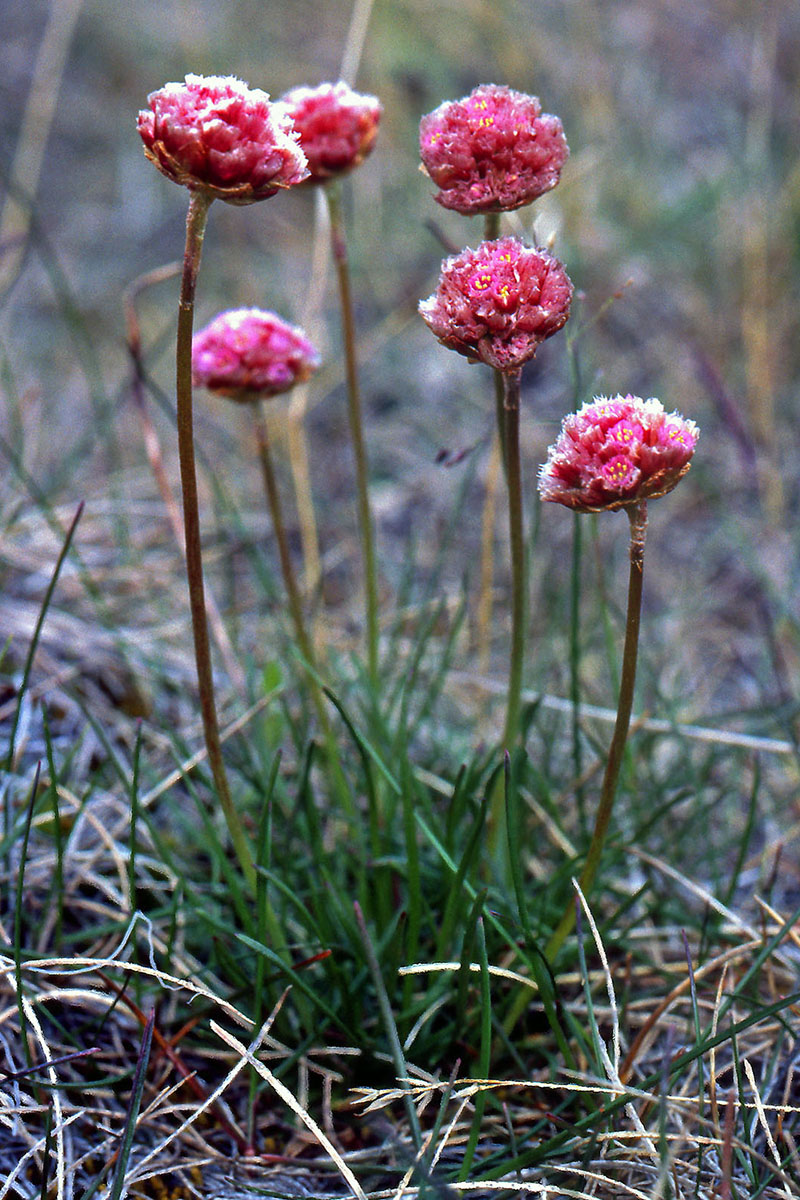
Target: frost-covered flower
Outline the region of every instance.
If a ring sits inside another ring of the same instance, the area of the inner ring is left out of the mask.
[[[302,182],[308,175],[306,161],[287,113],[261,90],[253,89],[234,77],[207,77],[187,75],[183,83],[171,82],[148,96],[149,109],[139,111],[138,126],[147,157],[170,179],[193,190],[200,190],[233,204],[246,204],[272,196],[280,189]]]
[[[192,345],[192,371],[194,383],[216,393],[244,402],[278,395],[307,379],[319,365],[318,353],[301,329],[288,323],[273,313],[253,308],[242,308],[221,313],[194,337]]]
[[[569,316],[572,285],[560,261],[542,250],[526,246],[513,236],[483,243],[476,250],[468,249],[444,261],[436,292],[419,305],[420,314],[442,343],[472,359],[481,360],[501,371],[516,370],[534,355],[540,343],[562,328]]]
[[[290,114],[308,162],[311,183],[323,182],[331,177],[348,171],[360,165],[373,148],[377,136],[382,107],[376,96],[356,93],[343,80],[335,83],[323,83],[315,87],[300,86],[285,93],[280,102]]]
[[[479,86],[465,99],[444,103],[422,118],[420,125],[420,153],[424,167],[439,190],[434,199],[442,206],[466,215],[514,210],[529,203],[556,185],[569,152],[561,122],[556,116],[542,113],[539,98],[502,86],[490,84]]]
[[[578,511],[598,511],[628,506],[645,499],[661,496],[672,490],[688,469],[699,435],[696,425],[676,412],[667,413],[659,400],[619,395],[612,398],[599,397],[564,419],[559,437],[549,449],[547,460],[540,470],[538,487],[542,500],[558,502]]]

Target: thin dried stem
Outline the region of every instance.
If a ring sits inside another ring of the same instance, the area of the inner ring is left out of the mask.
[[[374,686],[378,680],[378,642],[379,636],[378,613],[377,576],[373,530],[368,491],[368,468],[363,431],[362,407],[358,377],[355,328],[345,230],[339,180],[332,180],[324,189],[330,216],[332,249],[339,290],[346,374],[349,428],[355,461],[359,528],[360,532],[366,602],[367,648],[369,676]]]

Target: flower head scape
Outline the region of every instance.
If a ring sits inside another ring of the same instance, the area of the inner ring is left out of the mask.
[[[629,506],[645,499],[661,496],[672,490],[687,471],[699,436],[696,424],[675,412],[667,413],[659,400],[619,395],[612,398],[599,397],[564,419],[559,437],[549,449],[547,461],[540,470],[538,487],[542,500],[558,502],[577,511],[593,512]]]
[[[467,249],[445,261],[435,293],[419,305],[420,315],[443,344],[475,360],[480,360],[501,371],[516,370],[534,355],[540,343],[561,329],[569,317],[572,284],[558,259],[539,249],[526,246],[515,237],[505,237],[494,241],[484,242],[475,250]]]
[[[555,116],[542,113],[539,98],[501,86],[490,84],[478,86],[468,97],[458,101],[446,102],[422,118],[420,125],[420,153],[425,170],[440,190],[434,198],[440,205],[466,215],[513,210],[528,204],[557,184],[569,151],[560,120]]]
[[[241,402],[278,395],[307,379],[319,365],[319,357],[315,348],[300,329],[284,321],[274,313],[252,308],[242,308],[221,313],[194,337],[192,347],[192,371],[194,384]]]
[[[171,82],[148,96],[149,109],[140,111],[137,125],[147,156],[163,174],[175,182],[234,204],[246,204],[272,196],[280,189],[302,182],[308,175],[306,161],[287,113],[261,90],[253,89],[234,77],[204,77],[188,74],[183,83]]]
[[[310,184],[321,182],[359,166],[371,151],[376,141],[382,108],[376,97],[355,92],[343,80],[335,83],[323,83],[315,87],[297,87],[285,93],[280,102],[292,119],[308,163]]]

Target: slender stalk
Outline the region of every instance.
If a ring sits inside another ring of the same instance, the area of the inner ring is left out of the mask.
[[[477,658],[479,672],[486,674],[490,666],[491,638],[492,592],[494,565],[494,543],[497,497],[499,482],[501,450],[495,433],[490,452],[485,481],[485,494],[482,514],[479,598],[477,608]]]
[[[145,392],[146,380],[136,300],[141,291],[150,286],[170,278],[180,272],[181,264],[173,263],[140,276],[122,295],[126,321],[128,350],[132,365],[131,392],[140,420],[145,450],[176,541],[182,553],[186,545],[182,518],[169,481],[156,428],[148,411]],[[245,676],[236,656],[213,594],[206,588],[205,599],[208,622],[229,676],[246,704],[249,700]]]
[[[507,477],[507,460],[505,420],[505,394],[504,373],[495,369],[493,375],[495,402],[496,425],[504,471]],[[488,241],[495,240],[500,237],[500,212],[491,212],[484,215],[484,240]]]
[[[588,896],[595,879],[611,817],[629,727],[633,701],[638,649],[643,577],[643,563],[647,521],[647,500],[641,500],[626,509],[630,522],[630,565],[626,627],[620,688],[616,720],[602,785],[600,800],[591,841],[579,883],[584,896]],[[545,956],[552,962],[575,924],[575,911],[574,900],[570,899],[559,924],[545,947]]]
[[[366,614],[368,666],[371,682],[375,685],[378,679],[378,609],[377,578],[373,531],[368,491],[368,470],[363,431],[362,409],[357,366],[355,329],[345,231],[341,200],[340,182],[334,179],[325,186],[324,191],[329,211],[332,250],[339,290],[346,376],[349,426],[355,461],[358,511],[366,597]]]
[[[301,596],[289,549],[282,507],[270,449],[268,428],[261,401],[257,401],[254,406],[256,437],[266,496],[278,549],[280,565],[298,645],[304,658],[312,671],[316,670],[316,660],[314,648],[306,627]],[[326,736],[330,734],[330,724],[319,685],[312,675],[311,682],[313,698],[321,726]]]
[[[320,662],[327,652],[319,612],[323,578],[319,540],[311,481],[310,455],[305,420],[308,407],[309,389],[308,384],[299,384],[291,391],[287,422],[287,443],[300,531],[303,561],[304,593],[315,601],[310,620],[310,636]],[[319,323],[327,279],[329,222],[323,188],[315,189],[315,209],[309,280],[300,325],[309,332],[314,342],[314,326]]]
[[[186,242],[182,272],[178,319],[176,387],[178,444],[183,503],[187,576],[203,729],[209,764],[234,849],[246,879],[251,886],[255,885],[256,877],[251,850],[238,814],[232,800],[222,755],[216,709],[204,594],[198,500],[193,431],[191,357],[195,291],[210,198],[200,191],[192,191],[187,217]]]
[[[267,424],[261,401],[254,403],[255,431],[266,496],[278,549],[280,565],[298,644],[309,665],[315,666],[314,652],[305,625],[301,597],[289,550],[281,502],[272,461]]]
[[[493,370],[493,379],[495,402],[496,426],[496,433],[504,474],[507,480],[508,473],[506,417],[504,373],[498,370]]]
[[[484,215],[484,240],[496,240],[500,235],[500,212],[489,212]]]
[[[306,594],[317,601],[322,587],[322,566],[318,533],[313,501],[308,440],[304,419],[305,415],[305,405],[304,400],[295,408],[296,395],[292,395],[287,421],[287,445],[290,468],[293,476],[295,499],[299,523],[303,562],[304,588]],[[310,636],[317,655],[324,658],[325,648],[320,627],[312,611]],[[294,388],[294,393],[306,396],[308,389],[304,384]]]
[[[256,436],[266,496],[277,544],[282,575],[298,646],[308,666],[311,692],[333,774],[333,783],[340,800],[352,817],[356,816],[351,792],[343,772],[337,745],[317,673],[316,653],[304,619],[302,599],[289,549],[281,501],[271,455],[268,430],[262,404],[259,400],[254,406]]]
[[[497,462],[502,461],[504,479],[508,479],[505,416],[505,387],[503,373],[493,369],[496,429],[492,444],[484,504],[480,579],[481,583],[480,598],[478,610],[479,648],[479,663],[483,662],[483,670],[487,669],[489,652],[488,635],[492,605],[492,577],[493,573],[492,546],[496,492]],[[496,240],[500,234],[500,212],[484,214],[484,241]]]
[[[504,373],[504,399],[509,519],[509,537],[512,575],[512,623],[506,717],[503,738],[504,749],[510,750],[519,733],[519,727],[525,635],[526,606],[525,599],[525,555],[519,434],[521,369]]]
[[[510,752],[519,736],[522,682],[524,659],[526,611],[525,592],[525,553],[519,435],[521,368],[503,373],[504,395],[504,429],[506,440],[506,477],[508,496],[509,538],[512,578],[512,620],[506,712],[502,744],[505,751]],[[488,823],[489,843],[492,854],[505,852],[505,808],[501,773],[492,791]]]
[[[580,714],[580,609],[582,542],[582,531],[581,514],[575,513],[573,517],[573,532],[570,591],[570,697],[572,704],[572,741],[573,769],[576,782],[576,798],[580,830],[584,836],[587,828],[585,800],[585,790],[582,782],[583,766],[581,747]]]

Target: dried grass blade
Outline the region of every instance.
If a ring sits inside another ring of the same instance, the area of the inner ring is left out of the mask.
[[[309,1129],[329,1155],[357,1200],[367,1200],[366,1195],[355,1175],[325,1133],[313,1118],[301,1105],[285,1085],[260,1061],[254,1057],[253,1048],[249,1049],[224,1029],[213,1019],[210,1023],[211,1030],[228,1046],[242,1056],[237,1071],[249,1064],[264,1079],[291,1110]]]

